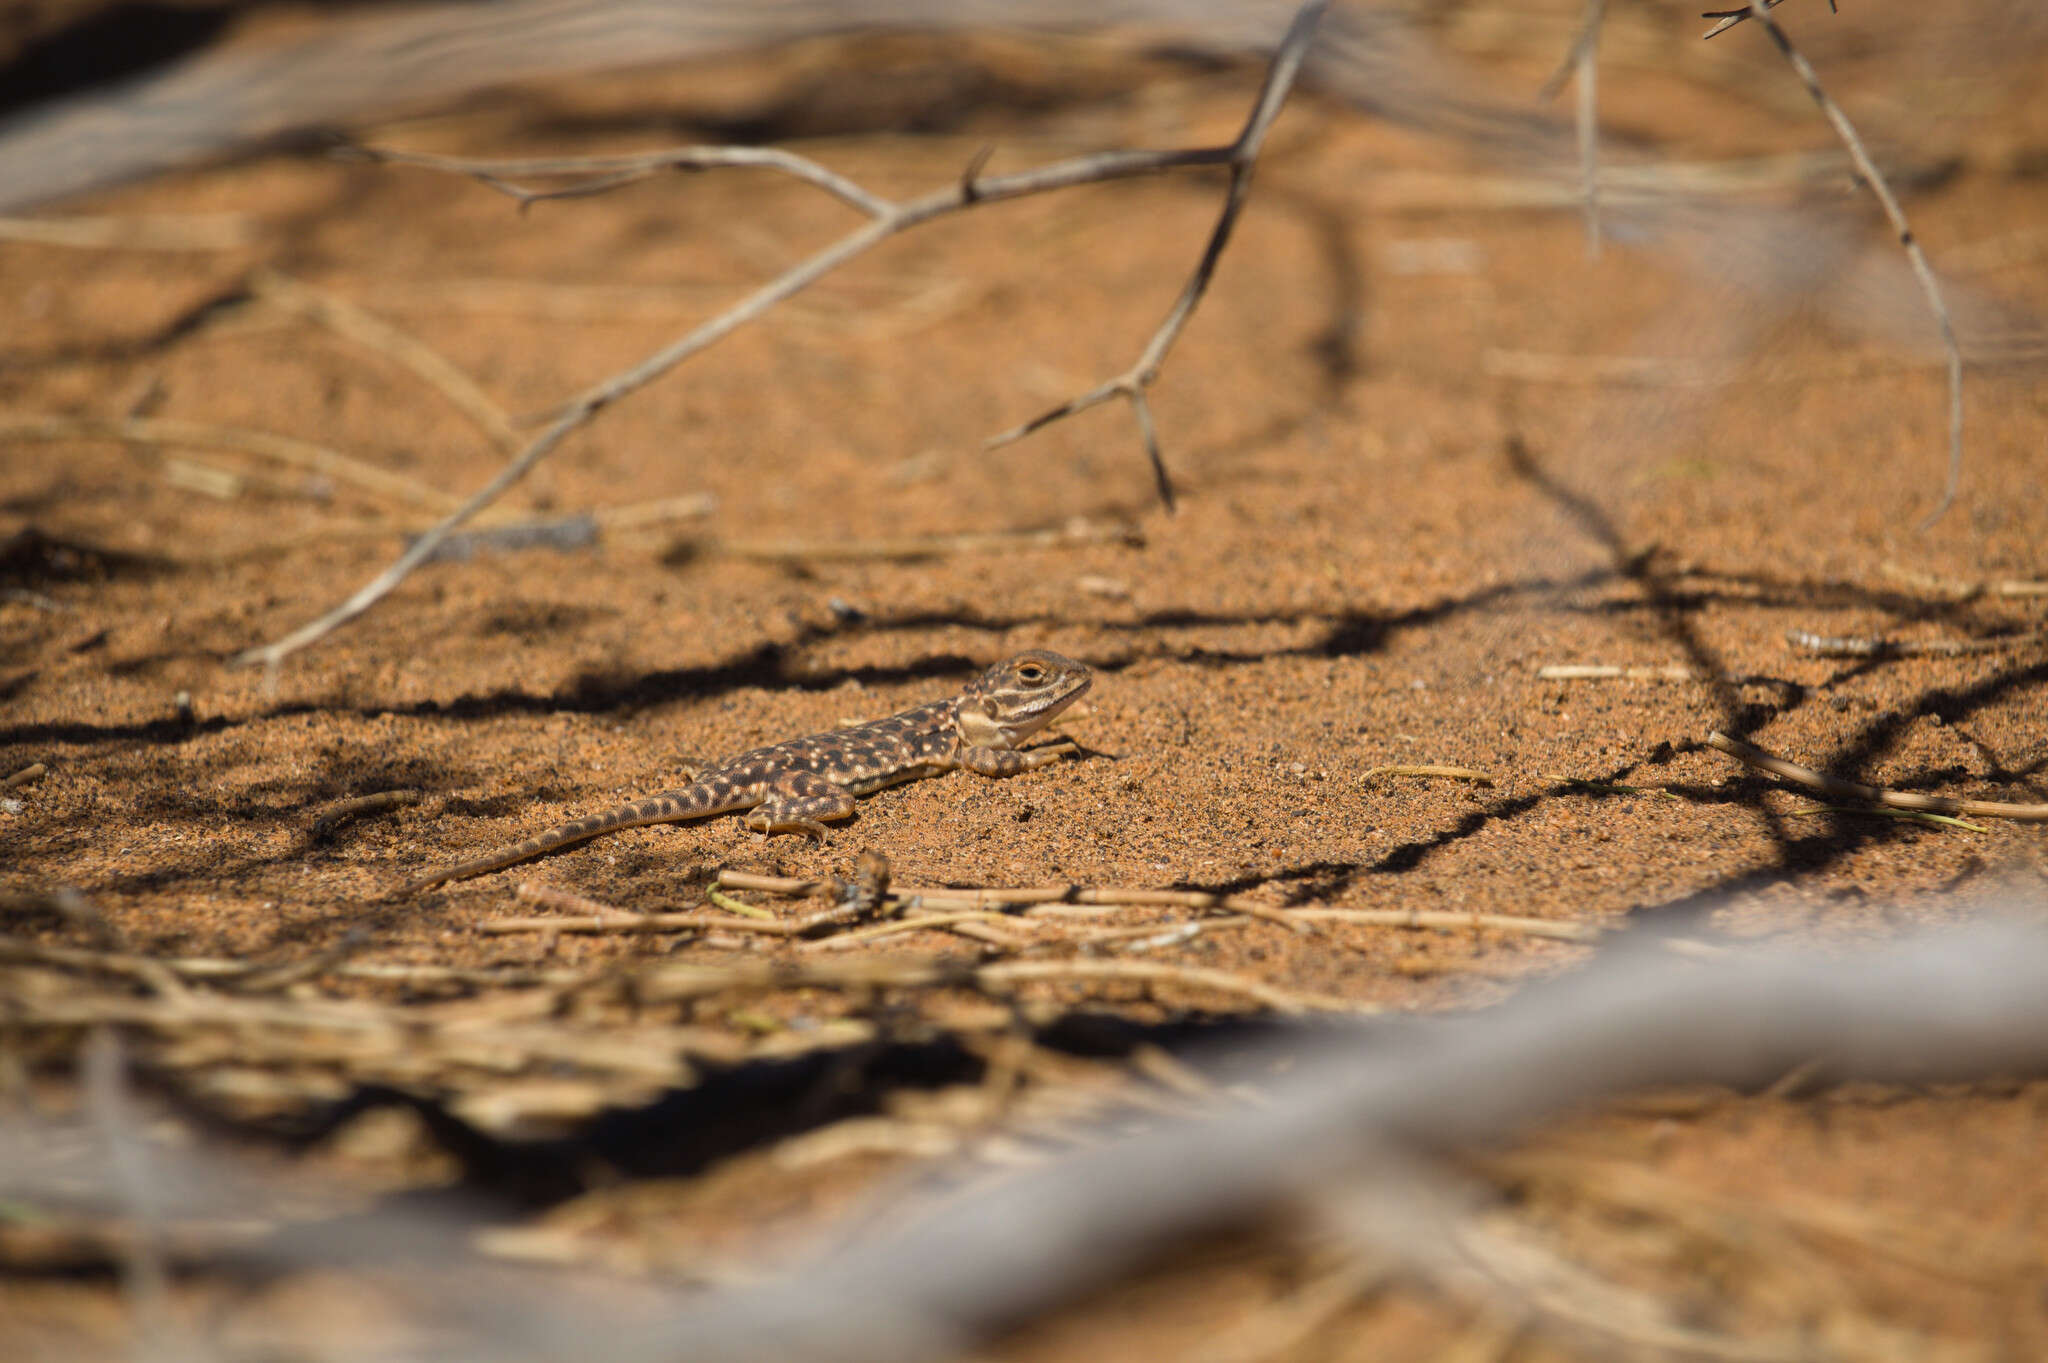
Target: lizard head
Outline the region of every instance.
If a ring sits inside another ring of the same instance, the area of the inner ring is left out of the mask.
[[[963,740],[971,746],[1012,749],[1031,736],[1086,692],[1092,683],[1092,671],[1083,664],[1052,651],[1031,650],[992,666],[965,689],[956,711],[956,723]]]

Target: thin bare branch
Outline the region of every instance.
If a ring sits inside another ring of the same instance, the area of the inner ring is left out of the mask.
[[[1588,0],[1588,19],[1589,39],[1578,54],[1575,87],[1575,125],[1584,200],[1583,209],[1589,259],[1597,260],[1601,253],[1602,232],[1600,219],[1597,75],[1598,67],[1598,35],[1604,10],[1604,0]]]
[[[1155,382],[1164,360],[1205,293],[1247,198],[1254,167],[1264,140],[1292,88],[1327,0],[1310,0],[1297,11],[1278,48],[1251,114],[1223,158],[1232,173],[1223,205],[1196,268],[1175,303],[1131,368],[1084,394],[987,440],[985,450],[998,449],[1061,419],[1118,396],[1129,399],[1163,504],[1170,512],[1175,506],[1173,489],[1160,452],[1145,390]]]
[[[140,1346],[137,1356],[149,1363],[176,1363],[193,1355],[172,1316],[158,1186],[127,1090],[126,1064],[120,1037],[109,1028],[96,1028],[90,1033],[83,1050],[81,1069],[86,1101],[93,1124],[105,1148],[107,1164],[132,1229],[126,1243],[122,1275]]]
[[[2039,988],[2048,942],[2040,932],[1999,925],[1913,939],[1864,953],[1750,953],[1707,965],[1627,953],[1470,1018],[1434,1024],[1412,1045],[1375,1048],[1343,1034],[1308,1056],[1290,1047],[1288,1072],[1256,1105],[1099,1147],[949,1200],[884,1235],[866,1236],[770,1282],[695,1298],[650,1335],[616,1340],[607,1355],[629,1363],[687,1354],[699,1363],[779,1357],[905,1362],[956,1355],[997,1325],[1015,1323],[1101,1283],[1151,1250],[1264,1207],[1329,1197],[1366,1155],[1378,1166],[1406,1151],[1467,1147],[1638,1086],[1680,1082],[1760,1084],[1818,1053],[1849,1074],[1931,1080],[2035,1069],[2048,1060],[2048,994]],[[1431,1273],[1454,1247],[1440,1223],[1423,1239],[1392,1234],[1388,1220],[1367,1216],[1356,1227],[1377,1248]]]
[[[1541,98],[1552,99],[1569,79],[1575,81],[1575,125],[1580,171],[1582,203],[1589,259],[1598,259],[1601,249],[1599,198],[1597,62],[1599,38],[1604,21],[1605,0],[1584,0],[1579,28],[1563,62],[1541,88]]]
[[[472,159],[354,145],[336,152],[344,158],[413,166],[467,176],[525,204],[550,199],[596,194],[664,172],[754,167],[778,170],[825,192],[872,218],[884,218],[897,207],[810,158],[779,149],[737,146],[671,148],[647,153],[588,157],[496,159]],[[522,177],[567,178],[575,182],[555,190],[530,190],[512,182]]]
[[[42,778],[49,771],[45,763],[37,762],[23,767],[0,781],[0,790],[7,790],[32,783]]]
[[[1962,357],[1950,314],[1938,282],[1896,198],[1845,112],[1825,91],[1814,69],[1768,12],[1781,0],[1749,0],[1748,14],[1759,23],[1802,82],[1847,149],[1863,181],[1869,186],[1900,242],[1938,324],[1947,364],[1949,467],[1942,497],[1936,507],[1918,524],[1921,531],[1933,526],[1953,504],[1959,488],[1963,455]]]
[[[1359,775],[1361,781],[1384,775],[1399,775],[1440,778],[1465,781],[1482,786],[1494,786],[1495,780],[1491,774],[1477,769],[1442,764],[1390,764],[1372,767]]]
[[[2048,636],[2048,629],[2037,629],[2016,634],[1980,639],[1903,640],[1873,636],[1830,637],[1807,631],[1788,631],[1785,636],[1788,646],[1819,657],[1893,658],[1972,655],[2004,651]]]
[[[246,649],[229,660],[231,668],[259,664],[272,673],[285,659],[362,615],[432,557],[451,532],[494,501],[603,408],[641,388],[886,239],[962,209],[1077,186],[1202,165],[1229,165],[1233,175],[1224,210],[1194,277],[1132,372],[1135,386],[1148,386],[1206,285],[1245,198],[1252,162],[1298,71],[1325,0],[1312,0],[1302,7],[1275,58],[1254,111],[1237,140],[1228,146],[1156,151],[1115,151],[1091,154],[1008,175],[968,177],[916,199],[896,203],[860,193],[872,220],[764,285],[635,366],[598,383],[555,411],[548,425],[493,478],[410,545],[400,557],[339,605],[272,643]],[[816,184],[820,180],[795,168],[804,158],[781,161],[735,158],[705,164],[771,164]],[[1147,445],[1158,476],[1165,476],[1153,442]],[[571,162],[521,163],[569,166]],[[701,153],[736,149],[695,149]]]
[[[1880,572],[1886,576],[1924,590],[1933,591],[1958,601],[1968,600],[1983,595],[2014,597],[2048,596],[2048,580],[2003,579],[1990,581],[1951,579],[1925,573],[1895,561],[1880,563]]]
[[[1714,27],[1702,35],[1703,40],[1712,38],[1752,17],[1751,10],[1746,7],[1732,10],[1702,12],[1700,17],[1714,19],[1718,21]],[[1785,0],[1768,0],[1768,6],[1774,8]],[[1830,10],[1834,10],[1834,0],[1830,0]]]
[[[1537,677],[1544,680],[1594,680],[1619,679],[1661,681],[1686,681],[1703,679],[1694,669],[1682,665],[1636,666],[1589,664],[1562,664],[1539,667]]]

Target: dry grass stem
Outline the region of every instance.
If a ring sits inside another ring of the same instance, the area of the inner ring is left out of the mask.
[[[710,514],[716,507],[716,497],[708,493],[698,493],[616,506],[593,508],[588,514],[601,529],[608,533],[631,531]]]
[[[477,925],[476,931],[488,936],[552,933],[575,935],[624,935],[703,931],[732,931],[782,937],[798,935],[803,929],[795,922],[767,921],[742,916],[689,912],[640,914],[624,910],[608,910],[602,914],[577,917],[525,917],[487,920]]]
[[[1237,141],[1228,146],[1146,152],[1114,151],[1073,158],[1033,170],[998,176],[967,175],[948,187],[914,199],[893,203],[857,189],[851,196],[835,174],[789,154],[776,153],[775,166],[828,190],[868,214],[868,222],[757,289],[738,302],[630,368],[599,382],[557,409],[549,423],[502,470],[412,544],[397,559],[340,604],[272,643],[246,649],[230,660],[230,666],[262,665],[268,670],[369,610],[433,555],[451,532],[497,499],[567,438],[608,406],[645,386],[883,241],[926,223],[979,205],[1067,188],[1203,165],[1228,165],[1232,176],[1223,214],[1191,282],[1132,372],[1131,393],[1143,415],[1137,379],[1148,384],[1207,283],[1247,192],[1252,161],[1295,78],[1324,3],[1310,0],[1298,12],[1273,61],[1255,111]],[[1163,494],[1171,494],[1155,449],[1149,449]],[[628,173],[615,167],[608,171],[619,184]]]
[[[878,1235],[827,1252],[779,1280],[693,1300],[635,1345],[648,1360],[686,1351],[696,1362],[829,1355],[846,1363],[952,1358],[986,1333],[1097,1289],[1112,1274],[1216,1225],[1241,1225],[1247,1211],[1357,1186],[1357,1169],[1385,1165],[1379,1153],[1473,1148],[1607,1096],[1678,1081],[1752,1087],[1819,1053],[1848,1073],[1929,1081],[2036,1069],[2048,1055],[2048,998],[2040,988],[2048,937],[2013,926],[1980,926],[1857,952],[1757,952],[1705,965],[1621,952],[1558,984],[1528,989],[1497,1009],[1434,1023],[1412,1046],[1378,1047],[1341,1034],[1310,1050],[1290,1046],[1285,1071],[1263,1087],[1261,1102],[1093,1148],[940,1202]],[[1751,1344],[1681,1326],[1655,1299],[1600,1283],[1537,1243],[1526,1252],[1496,1231],[1468,1243],[1452,1207],[1421,1186],[1428,1208],[1382,1196],[1347,1220],[1348,1235],[1431,1280],[1476,1290],[1485,1308],[1516,1316],[1535,1306],[1573,1310],[1588,1328],[1716,1356],[1780,1357],[1776,1338]],[[1414,1188],[1406,1170],[1381,1185]],[[1467,1251],[1477,1251],[1488,1272],[1475,1276]]]
[[[1665,1356],[1726,1359],[1733,1363],[1805,1363],[1813,1356],[1809,1344],[1787,1330],[1756,1340],[1690,1325],[1658,1295],[1613,1282],[1578,1267],[1539,1237],[1518,1226],[1465,1223],[1452,1229],[1452,1240],[1492,1290],[1517,1307],[1598,1340],[1651,1350]]]
[[[724,894],[715,884],[706,888],[705,895],[710,902],[732,914],[750,920],[773,921],[773,912]]]
[[[1703,679],[1694,669],[1680,665],[1640,666],[1605,665],[1548,665],[1537,669],[1537,678],[1545,680],[1599,680],[1616,679],[1682,682]]]
[[[1868,382],[1946,362],[1945,358],[1893,353],[1862,353],[1819,358],[1761,368],[1748,361],[1716,361],[1653,355],[1590,353],[1561,353],[1488,346],[1480,353],[1480,368],[1486,375],[1518,382],[1651,388],[1705,389],[1735,386],[1811,385],[1826,382]],[[2048,348],[2029,343],[1975,355],[1979,362],[2036,363],[2048,355]]]
[[[1198,926],[1203,930],[1267,922],[1304,934],[1320,923],[1369,925],[1422,930],[1485,930],[1575,942],[1594,942],[1608,933],[1606,927],[1521,916],[1415,909],[1281,908],[1242,896],[1183,890],[1054,885],[963,890],[895,885],[878,907],[879,911],[920,915],[816,938],[804,950],[840,950],[911,931],[971,924],[1015,926],[1067,911],[1154,907],[1207,911],[1218,915],[1191,923],[1158,922],[1107,929],[1083,935],[1081,942],[1101,942],[1141,938]],[[696,913],[632,914],[551,890],[549,899],[575,911],[581,905],[585,917],[498,919],[478,925],[488,935],[545,932],[601,934],[730,929],[788,938],[844,921],[848,911],[838,907],[801,918],[761,922]],[[722,869],[718,885],[797,897],[819,894],[844,896],[846,885],[836,880],[809,880]],[[1021,949],[1027,942],[1004,943]]]
[[[390,472],[330,448],[275,434],[166,418],[118,419],[84,416],[30,414],[0,418],[0,440],[112,440],[135,445],[229,450],[312,472],[394,502],[441,512],[456,504],[454,498],[416,480]]]
[[[799,897],[822,893],[836,893],[839,885],[835,880],[816,880],[769,875],[724,868],[717,873],[714,883],[725,888],[753,890]]]
[[[1960,640],[1901,640],[1872,636],[1829,637],[1808,631],[1789,631],[1784,635],[1789,646],[1814,656],[1834,658],[1892,658],[1972,655],[1999,652],[2048,637],[2048,629],[2037,629],[2018,634],[1982,639]]]
[[[0,964],[45,966],[75,972],[106,974],[136,980],[162,995],[183,995],[186,982],[231,985],[273,970],[264,964],[224,958],[143,956],[114,949],[89,950],[0,936]],[[562,985],[585,979],[584,972],[519,968],[483,969],[389,963],[355,963],[332,966],[325,971],[335,977],[413,985],[454,984],[488,986]],[[28,896],[13,904],[0,897],[0,908],[57,906],[53,897]]]
[[[1264,1306],[1187,1357],[1189,1363],[1263,1363],[1297,1356],[1318,1334],[1394,1280],[1393,1266],[1367,1254],[1348,1254],[1333,1268],[1323,1271],[1283,1297]]]
[[[105,1150],[106,1163],[129,1226],[121,1267],[122,1285],[141,1345],[138,1356],[170,1363],[199,1357],[170,1310],[170,1283],[164,1237],[161,1194],[127,1089],[126,1062],[120,1037],[110,1029],[96,1027],[87,1038],[79,1064],[86,1109]]]
[[[1094,888],[1071,883],[1031,887],[1001,887],[973,889],[892,885],[887,897],[890,906],[945,911],[974,911],[1009,906],[1025,912],[1057,905],[1086,906],[1168,906],[1243,914],[1281,925],[1301,934],[1306,928],[1293,912],[1240,895],[1224,895],[1206,891],[1141,888]],[[838,892],[836,881],[820,882],[721,870],[717,883],[731,888],[747,888],[788,895]]]
[[[534,882],[522,881],[515,886],[513,895],[516,899],[566,911],[573,914],[587,915],[602,920],[616,920],[639,921],[644,915],[564,890]]]
[[[978,916],[962,918],[946,924],[942,930],[1009,954],[1015,954],[1027,950],[1033,943],[1005,931]]]
[[[1424,764],[1394,764],[1375,766],[1362,773],[1358,779],[1362,781],[1381,776],[1409,776],[1458,780],[1489,787],[1495,785],[1495,779],[1488,773],[1475,769],[1457,766]]]
[[[1080,960],[1005,962],[978,968],[974,973],[975,983],[986,989],[999,989],[1006,985],[1038,981],[1069,983],[1119,981],[1211,991],[1246,998],[1282,1015],[1297,1016],[1317,1012],[1361,1014],[1380,1011],[1377,1007],[1345,999],[1284,989],[1237,973],[1218,969],[1154,962]]]
[[[1588,259],[1597,261],[1601,255],[1600,178],[1598,147],[1598,103],[1597,84],[1599,37],[1604,20],[1605,0],[1584,0],[1578,31],[1563,65],[1545,86],[1544,98],[1553,97],[1568,75],[1575,85],[1575,105],[1574,118]]]
[[[1413,929],[1490,931],[1576,942],[1594,942],[1607,935],[1613,929],[1603,926],[1522,916],[1460,912],[1456,910],[1303,908],[1288,912],[1311,921],[1382,926]]]
[[[37,762],[23,767],[0,781],[0,790],[9,790],[28,785],[37,781],[47,774],[48,769],[45,763]]]
[[[1670,199],[1729,198],[1838,183],[1851,163],[1835,151],[1811,151],[1705,161],[1665,161],[1640,165],[1618,164],[1600,169],[1600,192],[1605,203],[1651,204]],[[1534,209],[1568,209],[1583,206],[1583,184],[1554,174],[1480,174],[1392,168],[1369,175],[1366,180],[1373,206],[1380,211],[1426,214],[1449,212],[1519,212]],[[1917,165],[1906,170],[1915,179],[1927,172]]]
[[[807,950],[840,949],[865,945],[881,938],[919,930],[957,927],[965,924],[1016,923],[1021,920],[1015,915],[986,911],[966,910],[898,919],[872,926],[840,933],[805,945]],[[1026,944],[1009,938],[1018,948]]]
[[[1946,815],[2009,819],[2024,822],[2048,822],[2048,804],[2019,804],[1976,800],[1891,791],[1829,776],[1776,756],[1764,750],[1716,731],[1707,735],[1707,744],[1747,765],[1839,799],[1854,800],[1891,809]]]
[[[1782,1192],[1765,1204],[1696,1186],[1688,1180],[1652,1169],[1563,1152],[1519,1153],[1476,1157],[1474,1165],[1501,1182],[1551,1182],[1573,1197],[1591,1197],[1629,1214],[1657,1217],[1687,1228],[1723,1236],[1736,1248],[1755,1228],[1743,1223],[1757,1217],[1808,1238],[1847,1244],[1864,1253],[1940,1277],[1989,1287],[2041,1268],[2043,1259],[2021,1237],[1962,1222],[1934,1226],[1819,1194]]]
[[[1886,576],[1926,590],[1934,591],[1959,600],[1966,600],[1985,595],[2012,597],[2048,596],[2048,581],[2007,579],[1995,580],[1966,580],[1945,578],[1919,571],[1890,560],[1880,564],[1880,571]]]
[[[801,988],[871,989],[880,988],[968,988],[1005,995],[1021,984],[1123,982],[1150,986],[1165,985],[1244,998],[1283,1015],[1374,1012],[1376,1008],[1349,1000],[1293,991],[1229,971],[1157,962],[1077,960],[1004,962],[978,966],[947,957],[863,957],[841,961],[820,957],[747,960],[714,964],[682,962],[649,966],[634,976],[635,995],[645,1003],[680,1002],[735,991]]]
[[[41,943],[21,938],[0,936],[0,964],[34,964],[112,975],[133,980],[165,999],[182,1000],[189,992],[177,973],[162,961],[152,957],[115,950],[94,950]]]
[[[424,343],[345,300],[266,268],[256,271],[249,284],[256,297],[326,327],[334,333],[395,361],[438,391],[500,449],[509,454],[522,443],[507,414],[464,372]]]
[[[897,206],[810,159],[778,149],[734,146],[673,148],[650,153],[549,158],[472,159],[365,146],[351,146],[336,151],[342,158],[413,166],[467,176],[526,205],[541,201],[598,194],[667,171],[749,168],[775,169],[822,190],[871,218],[885,218]],[[550,190],[531,190],[512,182],[517,178],[561,178],[573,182]]]

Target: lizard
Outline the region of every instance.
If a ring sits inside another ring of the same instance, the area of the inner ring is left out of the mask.
[[[402,895],[501,869],[617,830],[746,810],[745,825],[759,834],[802,833],[824,842],[827,822],[852,816],[857,798],[891,786],[962,769],[993,779],[1033,770],[1079,749],[1068,739],[1026,750],[1020,746],[1089,690],[1093,677],[1089,667],[1055,652],[1032,649],[990,667],[954,697],[933,701],[878,720],[760,747],[695,776],[688,784],[551,828],[515,845],[418,874],[399,888]]]

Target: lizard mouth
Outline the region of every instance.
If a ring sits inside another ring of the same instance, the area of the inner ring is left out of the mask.
[[[1047,698],[1013,723],[1003,726],[1007,736],[1014,742],[1030,736],[1084,695],[1092,687],[1093,677],[1089,676],[1081,679],[1070,689],[1061,694]]]

